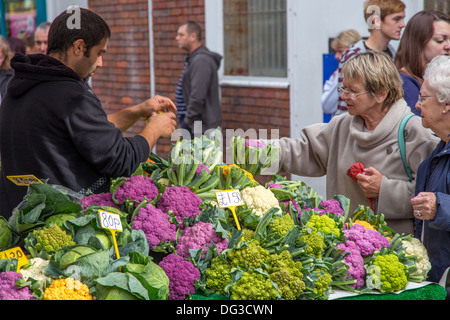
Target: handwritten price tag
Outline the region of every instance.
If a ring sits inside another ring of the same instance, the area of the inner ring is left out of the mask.
[[[215,193],[218,203],[219,207],[223,208],[227,208],[241,206],[245,204],[238,189],[234,189],[230,190],[216,191]]]
[[[102,228],[107,229],[113,230],[121,232],[123,231],[122,222],[121,224],[120,216],[117,214],[101,210],[98,210],[100,219],[100,221]]]
[[[42,184],[42,181],[37,178],[33,175],[22,175],[18,176],[7,176],[8,179],[18,186],[28,186],[32,184]]]
[[[100,221],[101,227],[110,231],[112,235],[115,250],[117,258],[120,258],[120,256],[116,238],[116,232],[123,232],[123,229],[122,224],[120,219],[120,215],[111,212],[100,210],[98,210]]]
[[[237,206],[241,206],[245,204],[238,189],[230,189],[232,190],[228,190],[216,191],[215,193],[216,197],[219,207],[224,208],[229,208],[232,213],[238,230],[241,230],[238,218],[237,217],[235,209]]]
[[[20,268],[23,266],[28,264],[28,260],[22,249],[19,247],[16,247],[0,252],[0,259],[18,259],[17,272],[19,272]]]

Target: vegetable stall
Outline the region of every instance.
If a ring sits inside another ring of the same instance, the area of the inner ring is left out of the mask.
[[[369,207],[361,206],[349,213],[350,200],[341,194],[327,200],[301,181],[292,181],[276,174],[264,186],[255,180],[277,155],[277,149],[262,142],[237,137],[231,142],[234,164],[222,164],[223,154],[217,142],[202,136],[191,140],[181,140],[174,143],[167,160],[152,154],[131,177],[112,178],[110,192],[101,194],[78,194],[63,187],[46,184],[31,184],[23,201],[13,212],[10,220],[0,219],[0,300],[315,300],[348,299],[422,299],[443,300],[446,296],[445,289],[438,284],[425,281],[430,267],[426,250],[420,241],[411,235],[398,234],[387,226],[383,214],[375,215]]]

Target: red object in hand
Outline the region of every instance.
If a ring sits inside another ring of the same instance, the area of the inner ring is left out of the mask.
[[[352,178],[356,183],[357,180],[356,175],[359,174],[363,174],[364,172],[364,166],[362,163],[358,162],[354,164],[347,170],[347,175]],[[371,198],[368,199],[371,205],[371,209],[373,210],[373,202]]]
[[[362,173],[360,174],[364,173],[364,166],[362,163],[358,162],[354,164],[347,170],[347,175],[352,178],[356,183],[357,180],[356,175]]]

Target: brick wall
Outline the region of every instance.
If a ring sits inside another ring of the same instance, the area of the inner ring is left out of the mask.
[[[147,0],[110,0],[110,5],[105,4],[106,1],[94,0],[89,0],[89,7],[104,17],[112,29],[112,37],[104,63],[103,69],[96,74],[93,80],[93,89],[102,101],[107,112],[114,112],[125,106],[131,105],[148,98],[150,91],[150,72],[148,30],[148,11]],[[152,4],[153,10],[154,61],[155,83],[156,94],[167,96],[174,99],[177,84],[186,53],[177,47],[175,38],[178,25],[189,19],[195,20],[204,26],[204,0],[153,0]],[[290,136],[289,103],[289,89],[277,89],[223,86],[221,90],[222,97],[223,129],[255,129],[279,129],[279,136]],[[159,156],[166,157],[170,149],[171,139],[163,139],[158,142],[156,151]],[[135,134],[143,124],[139,122],[128,134]]]
[[[150,97],[149,29],[148,24],[148,0],[117,0],[111,1],[89,0],[89,8],[103,17],[111,28],[112,36],[108,45],[108,51],[103,60],[103,68],[96,73],[92,80],[92,88],[102,102],[107,113],[112,113],[129,106],[142,102]],[[141,129],[144,121],[140,121],[127,133],[133,135]]]

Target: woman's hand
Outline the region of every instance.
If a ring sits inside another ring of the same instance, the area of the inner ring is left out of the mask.
[[[382,179],[382,175],[379,171],[372,167],[364,168],[364,173],[356,174],[357,182],[367,198],[377,198],[379,194]]]
[[[425,220],[431,220],[435,219],[437,211],[436,196],[433,192],[420,192],[417,196],[411,199],[411,203],[413,207],[414,212],[414,216],[418,219]]]

